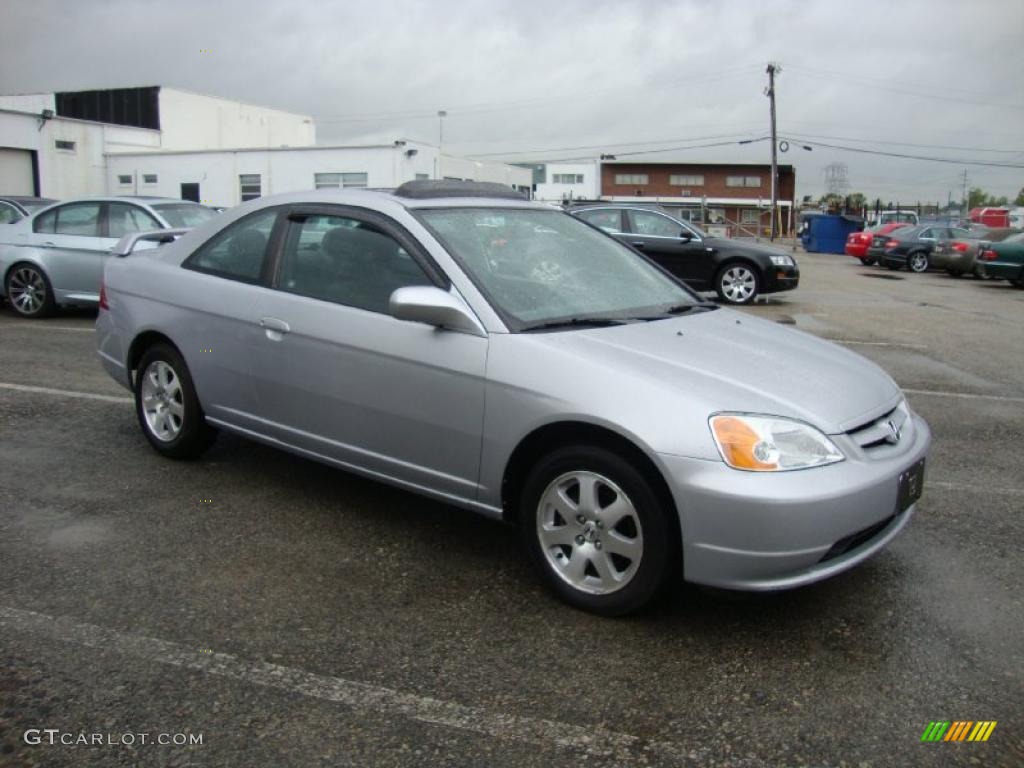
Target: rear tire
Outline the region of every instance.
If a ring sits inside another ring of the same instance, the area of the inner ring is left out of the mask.
[[[560,448],[540,459],[527,476],[520,496],[519,523],[524,545],[547,585],[565,602],[576,608],[605,616],[619,616],[635,612],[650,602],[669,580],[679,539],[669,517],[675,510],[666,508],[646,477],[634,465],[609,450],[595,446],[577,445]]]
[[[963,276],[964,272],[960,270],[946,269],[947,273],[950,277],[959,278]]]
[[[51,315],[56,307],[52,286],[45,272],[38,266],[25,262],[19,262],[12,266],[7,274],[5,284],[5,294],[15,314],[25,319],[38,319]]]
[[[863,266],[870,266],[875,264],[875,259],[867,257],[863,257],[859,259]]]
[[[909,254],[907,263],[908,269],[915,273],[922,273],[927,271],[930,265],[930,260],[928,254],[921,251]]]
[[[206,423],[189,371],[179,352],[168,344],[158,343],[146,350],[139,363],[134,387],[136,412],[143,433],[153,448],[163,456],[175,459],[196,459],[209,448],[216,436],[215,430]]]

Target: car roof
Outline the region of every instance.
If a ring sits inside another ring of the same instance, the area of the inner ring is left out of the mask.
[[[358,188],[309,190],[271,195],[259,198],[262,203],[275,205],[290,204],[328,204],[379,207],[387,202],[412,210],[417,209],[463,207],[494,207],[552,211],[557,209],[547,204],[528,200],[507,186],[508,194],[474,194],[468,191],[461,196],[411,197],[398,194],[399,189],[380,189]]]

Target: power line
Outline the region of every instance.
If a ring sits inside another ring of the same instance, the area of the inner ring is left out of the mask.
[[[552,152],[579,151],[591,149],[597,150],[610,149],[618,147],[636,147],[678,142],[702,141],[733,138],[746,135],[741,133],[696,137],[688,139],[676,137],[670,139],[617,143],[608,143],[530,150],[518,150],[465,155],[470,158],[503,157],[511,155],[531,155],[544,154]],[[650,151],[667,151],[665,148]]]
[[[1024,164],[999,163],[983,161],[933,157],[890,152],[831,144],[818,141],[802,140],[795,137],[783,137],[793,141],[803,141],[810,145],[864,154],[946,163],[961,165],[967,165],[1006,168],[1024,168]]]
[[[704,144],[661,148],[657,149],[628,152],[616,152],[616,158],[621,157],[643,155],[667,152],[725,146],[734,146],[738,144],[744,144],[767,140],[771,137],[764,136],[760,138],[737,142],[735,139],[731,140]],[[559,158],[549,158],[544,160],[546,163],[594,160],[593,155],[585,155],[587,156]]]
[[[866,139],[851,137],[819,135],[811,134],[799,134],[804,137],[845,141],[853,141],[859,143],[867,143],[933,149],[945,149],[963,151],[969,151],[989,153],[1014,154],[1022,154],[1020,149],[991,149],[959,146],[922,144],[876,139]]]

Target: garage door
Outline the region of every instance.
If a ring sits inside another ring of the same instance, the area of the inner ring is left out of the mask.
[[[32,195],[36,194],[33,181],[32,154],[30,150],[0,148],[0,194],[13,195]]]

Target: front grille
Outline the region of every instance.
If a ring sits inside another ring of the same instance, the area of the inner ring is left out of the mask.
[[[819,562],[823,562],[837,558],[859,547],[872,539],[892,523],[897,515],[893,515],[875,524],[836,541],[828,551],[820,558]]]
[[[853,428],[846,433],[850,439],[869,455],[878,450],[891,449],[910,438],[907,432],[911,424],[909,411],[905,402],[901,402],[896,408],[871,421]]]

